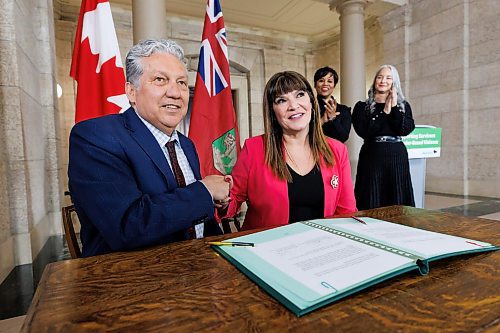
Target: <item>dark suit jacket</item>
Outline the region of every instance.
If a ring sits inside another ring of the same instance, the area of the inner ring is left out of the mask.
[[[124,113],[97,118],[78,123],[71,131],[69,154],[69,190],[81,223],[82,256],[89,256],[110,252],[132,249],[185,239],[186,231],[192,225],[201,222],[213,221],[205,225],[205,234],[221,232],[213,222],[214,207],[211,195],[203,184],[197,181],[183,188],[178,188],[175,178],[160,147],[152,134],[135,113],[134,109],[130,108]],[[196,178],[200,180],[199,160],[193,143],[186,137],[179,133],[180,144],[188,160]]]

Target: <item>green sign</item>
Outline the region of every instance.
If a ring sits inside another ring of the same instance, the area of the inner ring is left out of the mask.
[[[407,136],[402,138],[405,145],[408,151],[409,158],[422,158],[439,157],[441,150],[441,128],[429,127],[419,127],[417,126],[414,131]]]

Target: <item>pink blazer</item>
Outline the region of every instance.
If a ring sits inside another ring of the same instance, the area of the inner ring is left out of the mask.
[[[278,179],[264,161],[264,136],[258,136],[246,140],[232,173],[234,185],[230,193],[232,200],[224,217],[234,216],[244,201],[248,202],[248,208],[243,226],[243,230],[289,224],[289,214],[288,186],[286,181]],[[335,166],[327,167],[323,161],[320,165],[324,187],[324,217],[335,215],[356,212],[356,206],[351,175],[351,169],[346,146],[337,140],[328,138],[328,143],[332,150],[335,158]]]

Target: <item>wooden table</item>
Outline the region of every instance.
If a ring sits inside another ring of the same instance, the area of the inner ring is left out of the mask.
[[[431,263],[430,273],[426,276],[411,272],[377,285],[299,318],[276,301],[200,240],[192,240],[134,252],[112,254],[53,263],[46,267],[23,326],[22,332],[78,332],[82,331],[151,332],[171,331],[176,332],[210,331],[215,332],[328,332],[386,332],[390,331],[411,332],[500,332],[500,251],[461,256]],[[480,240],[500,245],[500,222],[400,206],[358,212],[357,216],[369,216],[403,224]],[[232,237],[238,234],[232,234],[217,239]]]

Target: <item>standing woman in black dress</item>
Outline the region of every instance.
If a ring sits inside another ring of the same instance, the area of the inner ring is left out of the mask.
[[[323,133],[330,137],[338,140],[344,142],[348,139],[351,128],[351,108],[345,105],[339,104],[337,102],[333,96],[333,92],[339,80],[339,76],[335,70],[329,67],[322,67],[315,72],[314,79],[314,83],[317,94],[317,98],[319,106],[321,118]]]
[[[407,150],[400,137],[405,136],[412,132],[415,126],[410,105],[403,96],[398,70],[393,65],[382,65],[376,74],[366,101],[360,101],[355,105],[352,116],[353,126],[356,132],[364,141],[360,151],[355,186],[355,195],[358,209],[362,210],[393,205],[402,205],[415,206],[409,167],[408,155]]]

